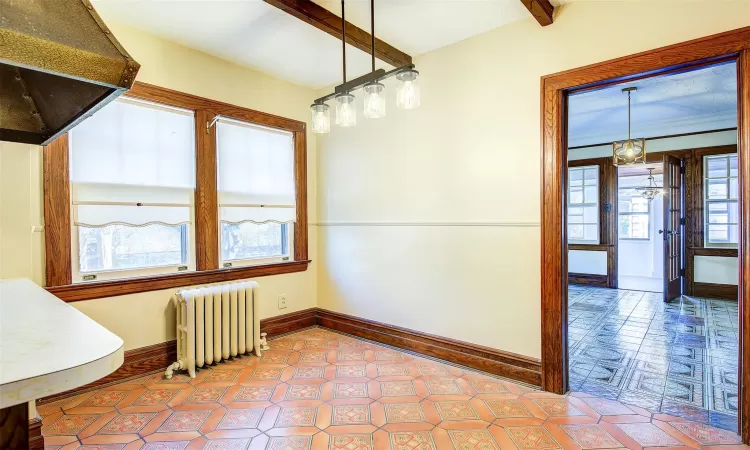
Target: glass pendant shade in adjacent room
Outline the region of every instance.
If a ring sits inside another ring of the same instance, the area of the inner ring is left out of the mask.
[[[323,103],[318,103],[311,105],[312,123],[312,133],[321,134],[329,133],[331,128],[330,117],[330,111],[329,106]]]
[[[386,116],[385,86],[377,81],[364,86],[364,116],[367,118],[381,118]]]
[[[612,144],[614,148],[613,153],[614,165],[618,166],[623,165],[631,165],[646,162],[646,144],[645,139],[627,139],[629,140],[616,141]]]
[[[663,187],[657,184],[653,175],[653,168],[648,168],[649,174],[647,179],[648,183],[646,186],[636,187],[635,189],[640,193],[642,197],[646,199],[650,202],[662,191]]]
[[[623,93],[627,93],[628,97],[628,139],[613,142],[613,163],[615,166],[639,164],[640,163],[646,164],[646,142],[644,138],[631,138],[631,93],[636,91],[637,87],[629,87],[621,89]]]
[[[420,106],[420,87],[417,80],[419,74],[416,70],[411,69],[400,72],[396,76],[397,80],[399,80],[399,85],[397,89],[397,107],[400,109],[414,109]]]
[[[357,116],[356,113],[355,98],[353,94],[345,93],[335,97],[336,103],[336,125],[344,127],[348,127],[356,125],[356,120]]]

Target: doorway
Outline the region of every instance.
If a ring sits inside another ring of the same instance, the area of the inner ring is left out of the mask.
[[[750,27],[727,33],[656,50],[542,78],[543,151],[542,222],[542,383],[545,390],[562,393],[568,390],[567,371],[568,367],[567,348],[568,258],[566,254],[567,233],[565,229],[567,150],[565,119],[567,115],[567,94],[571,89],[636,79],[676,70],[684,70],[687,64],[714,62],[720,58],[730,58],[738,61],[739,94],[738,99],[739,119],[737,133],[738,172],[743,175],[750,174],[750,161],[742,155],[750,141]],[[744,294],[747,281],[743,275],[750,270],[750,259],[745,257],[749,246],[745,235],[744,218],[750,215],[749,206],[741,203],[738,207],[738,274],[739,348],[737,361],[739,374],[737,402],[740,425],[739,430],[746,443],[750,437],[750,423],[747,419],[750,405],[747,394],[742,385],[750,381],[750,373],[743,369],[750,339],[746,324],[750,318],[745,306]],[[674,269],[672,274],[665,277],[665,291],[673,291],[684,282],[676,282]],[[682,257],[665,245],[665,259],[678,260]],[[739,181],[740,196],[750,196],[750,188]],[[664,229],[673,233],[677,231],[674,223]],[[693,249],[698,257],[703,250]],[[696,200],[687,195],[686,201]],[[686,269],[685,278],[691,277]]]

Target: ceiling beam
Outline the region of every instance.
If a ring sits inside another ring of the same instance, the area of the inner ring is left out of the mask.
[[[523,4],[539,23],[542,26],[546,26],[553,23],[554,6],[547,0],[520,0]]]
[[[336,38],[341,39],[341,18],[319,5],[310,0],[263,0],[267,3],[288,13],[297,18],[306,22]],[[375,43],[375,57],[395,67],[411,64],[413,60],[411,56],[376,38]],[[369,54],[371,53],[371,35],[362,29],[346,21],[346,42],[351,45]]]

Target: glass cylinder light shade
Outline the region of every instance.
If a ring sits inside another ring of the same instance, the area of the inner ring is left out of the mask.
[[[375,82],[364,86],[365,97],[364,98],[364,116],[368,118],[381,118],[386,116],[386,110],[385,87],[382,83]]]
[[[408,69],[397,74],[396,77],[400,82],[397,90],[397,107],[401,109],[412,109],[417,108],[420,104],[420,89],[417,80],[419,74],[416,70]]]
[[[336,125],[347,127],[356,125],[356,116],[355,97],[351,94],[345,93],[347,94],[341,94],[335,97],[336,103]]]
[[[646,144],[645,139],[629,139],[622,141],[617,141],[613,143],[613,162],[615,166],[639,164],[646,164]]]
[[[318,103],[311,105],[312,121],[312,132],[318,134],[324,134],[330,132],[330,115],[329,106],[323,103]]]

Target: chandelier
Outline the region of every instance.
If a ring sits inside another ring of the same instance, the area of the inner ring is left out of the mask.
[[[646,162],[646,143],[644,138],[631,139],[631,92],[637,91],[637,87],[622,88],[622,92],[627,93],[628,97],[628,140],[616,141],[613,144],[613,162],[615,166],[626,165],[630,165]]]
[[[330,110],[326,102],[330,100],[335,100],[335,124],[342,127],[356,126],[357,112],[355,103],[356,99],[352,92],[363,86],[364,96],[364,106],[363,115],[367,118],[385,118],[386,111],[385,86],[380,82],[388,78],[395,77],[398,81],[396,106],[401,109],[414,109],[420,105],[420,90],[417,81],[419,74],[413,64],[405,65],[387,72],[383,69],[375,70],[375,37],[374,0],[371,0],[371,57],[372,65],[371,72],[348,82],[346,78],[346,63],[345,0],[341,0],[342,10],[341,16],[342,28],[342,67],[343,81],[341,85],[335,87],[334,92],[314,101],[311,107],[313,133],[322,134],[330,132],[331,125],[330,118]]]
[[[636,187],[635,190],[639,192],[642,196],[650,202],[658,195],[662,188],[662,187],[657,185],[653,176],[653,168],[648,168],[649,174],[648,179],[647,177],[648,182],[647,186]]]

